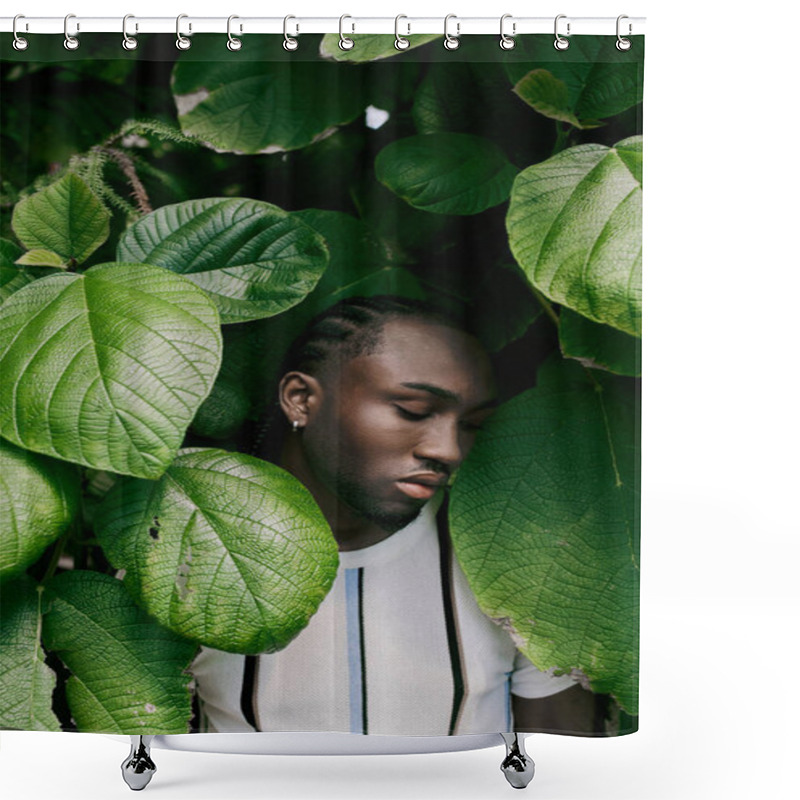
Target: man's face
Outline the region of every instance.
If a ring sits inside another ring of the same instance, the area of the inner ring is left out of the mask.
[[[314,477],[356,513],[393,533],[413,520],[430,497],[446,482],[470,451],[478,428],[495,406],[495,393],[489,358],[476,339],[462,331],[419,318],[400,318],[386,322],[377,352],[326,366],[319,379],[322,390],[321,400],[302,433],[304,458]]]

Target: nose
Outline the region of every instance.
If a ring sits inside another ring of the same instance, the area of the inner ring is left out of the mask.
[[[443,416],[434,419],[426,426],[425,433],[416,450],[415,455],[422,460],[436,461],[447,466],[450,471],[456,469],[466,456],[466,448],[462,433],[459,429],[458,422]]]

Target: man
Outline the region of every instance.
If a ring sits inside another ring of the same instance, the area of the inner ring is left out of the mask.
[[[334,586],[305,630],[280,653],[244,657],[204,648],[193,665],[201,706],[202,729],[223,732],[250,730],[309,730],[408,735],[431,735],[536,730],[593,731],[594,697],[567,677],[542,674],[517,650],[507,633],[482,613],[451,550],[446,524],[446,487],[473,444],[477,432],[497,402],[490,360],[478,340],[430,306],[390,296],[344,300],[316,319],[293,348],[279,386],[280,411],[287,428],[278,461],[310,490],[332,529],[340,550],[340,567]]]

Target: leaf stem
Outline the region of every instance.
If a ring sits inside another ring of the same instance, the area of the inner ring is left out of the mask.
[[[623,484],[618,467],[615,449],[611,433],[610,424],[608,417],[603,395],[604,391],[603,387],[598,381],[592,373],[591,369],[584,367],[584,370],[594,386],[597,395],[606,432],[615,478],[615,484],[616,488],[621,488]]]
[[[41,581],[43,584],[50,580],[54,575],[61,557],[63,554],[70,531],[66,533],[65,532],[57,542],[46,571]]]
[[[556,120],[556,140],[551,153],[551,157],[562,151],[567,145],[570,132],[570,128],[567,124]]]
[[[560,322],[559,318],[548,299],[539,290],[534,287],[531,287],[535,297],[558,330]]]

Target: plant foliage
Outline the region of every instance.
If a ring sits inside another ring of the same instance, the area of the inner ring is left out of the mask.
[[[107,36],[88,42],[90,61],[43,41],[41,62],[0,42],[2,185],[0,192],[0,573],[2,583],[0,727],[154,734],[187,732],[192,718],[188,668],[200,644],[245,654],[282,649],[304,628],[332,585],[339,557],[328,524],[303,484],[266,458],[261,439],[275,433],[273,399],[286,349],[315,315],[345,296],[391,294],[437,301],[470,324],[494,359],[502,405],[478,437],[451,490],[451,531],[456,552],[481,609],[512,633],[520,649],[541,669],[570,673],[630,714],[637,714],[638,546],[638,385],[641,327],[641,42],[619,54],[611,37],[573,37],[569,51],[555,52],[550,37],[520,37],[514,51],[499,51],[495,37],[468,37],[459,51],[444,51],[438,37],[413,35],[408,53],[395,50],[393,36],[354,36],[355,48],[343,52],[334,36],[302,36],[298,53],[286,53],[274,37],[248,37],[240,54],[226,51],[224,36],[198,36],[191,50],[166,57],[155,37],[143,35],[137,52],[124,51]]]

